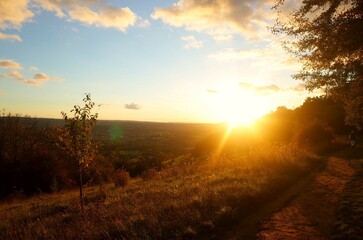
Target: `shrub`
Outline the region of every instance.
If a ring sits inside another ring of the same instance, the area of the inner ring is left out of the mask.
[[[297,134],[295,138],[296,143],[301,147],[314,152],[319,153],[326,153],[330,148],[332,144],[334,137],[332,130],[328,126],[324,126],[321,122],[315,121],[305,126],[301,128],[301,129]]]
[[[85,173],[84,182],[95,184],[101,184],[105,182],[109,182],[112,175],[115,172],[112,164],[110,160],[100,154],[98,154],[91,163],[89,167],[86,169]]]
[[[145,170],[141,175],[141,178],[144,180],[146,180],[159,179],[160,175],[158,171],[155,169],[153,168]]]
[[[113,177],[113,181],[116,187],[122,187],[126,186],[129,182],[130,181],[130,177],[129,173],[125,170],[124,169],[119,169],[114,175]]]

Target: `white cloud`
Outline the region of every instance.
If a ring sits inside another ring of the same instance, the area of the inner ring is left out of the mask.
[[[34,15],[39,13],[41,9],[48,11],[54,12],[58,17],[80,22],[84,24],[99,27],[110,28],[114,28],[124,32],[128,27],[136,25],[140,27],[146,27],[150,25],[149,20],[144,20],[127,7],[123,8],[112,7],[100,0],[28,0],[0,0],[0,30],[9,29],[15,29],[20,30],[23,24],[31,19]],[[0,32],[0,40],[8,40],[21,41],[21,37],[16,34],[8,34]]]
[[[239,85],[241,88],[248,90],[251,90],[255,87],[251,84],[246,82],[240,82]]]
[[[125,104],[125,107],[126,109],[137,110],[141,109],[141,106],[135,103],[131,103],[129,104]]]
[[[219,92],[217,90],[213,89],[207,89],[207,92],[211,94],[216,94]]]
[[[117,8],[106,6],[102,7],[98,12],[86,7],[77,6],[79,7],[74,8],[69,12],[69,16],[72,20],[76,20],[88,25],[93,25],[98,27],[115,28],[121,31],[125,31],[129,26],[133,26],[135,24],[137,17],[129,8]]]
[[[58,77],[50,76],[47,75],[47,74],[40,72],[37,73],[31,78],[24,77],[22,73],[15,70],[22,70],[23,68],[20,64],[12,60],[8,59],[0,59],[0,68],[11,69],[17,69],[0,75],[0,78],[7,79],[14,79],[18,80],[22,83],[27,84],[34,86],[41,86],[45,83],[49,81],[55,81],[60,82],[64,80]],[[40,71],[35,67],[33,66],[28,69],[31,71]]]
[[[23,23],[27,21],[33,17],[34,13],[30,10],[29,9],[29,0],[0,0],[0,29],[20,29]]]
[[[44,73],[38,73],[33,76],[33,78],[27,79],[28,78],[19,79],[22,83],[27,84],[38,87],[42,86],[44,84],[49,81],[58,81],[58,82],[62,81],[62,79],[58,77],[53,77],[49,76]]]
[[[299,84],[295,86],[286,88],[281,87],[274,84],[266,85],[261,85],[263,86],[258,85],[254,85],[250,83],[246,82],[240,82],[239,85],[242,89],[250,91],[254,91],[257,93],[264,95],[266,95],[283,91],[301,92],[305,91],[304,85],[303,84]]]
[[[40,7],[48,11],[55,12],[55,14],[59,17],[67,17],[67,11],[73,8],[75,8],[79,6],[83,6],[91,8],[92,6],[97,5],[101,5],[101,4],[100,0],[81,0],[83,1],[75,0],[34,0],[38,5]]]
[[[1,33],[0,31],[0,40],[12,40],[20,42],[22,41],[19,35],[15,34],[9,34]]]
[[[276,70],[287,69],[296,70],[300,68],[300,64],[296,60],[291,58],[286,53],[281,47],[281,46],[275,43],[271,43],[266,46],[262,48],[249,49],[245,50],[240,50],[232,48],[228,48],[209,55],[208,58],[211,60],[219,62],[232,62],[245,61],[256,67],[271,68],[269,69]]]
[[[244,82],[242,82],[238,85],[243,89],[253,91],[254,91],[257,93],[264,95],[273,94],[271,93],[276,93],[282,90],[283,89],[274,84],[260,86],[256,86],[250,83]]]
[[[39,73],[34,75],[34,79],[41,80],[48,80],[49,78],[46,74],[42,73]]]
[[[39,69],[37,67],[33,66],[32,66],[28,69],[31,71],[39,71]]]
[[[145,20],[139,17],[138,16],[137,25],[137,26],[141,28],[145,28],[150,26],[150,22],[149,21],[145,19]]]
[[[48,0],[35,0],[35,2],[39,4],[40,7],[48,11],[50,11],[55,12],[56,16],[60,17],[64,17],[67,15],[63,12],[62,8],[65,7],[70,7],[75,4],[75,1],[66,1]]]
[[[12,60],[8,59],[0,59],[0,68],[11,69],[23,69],[23,67],[18,63]]]
[[[336,10],[335,8],[332,16],[336,18],[340,16],[353,8],[356,1],[348,0],[340,1],[336,2],[330,1],[318,1],[314,2],[310,7],[311,7],[305,16],[310,20],[314,20],[324,12],[328,11],[332,3],[333,4],[337,4]],[[286,0],[282,2],[284,3],[278,6],[277,11],[275,17],[278,17],[279,20],[285,23],[289,22],[292,14],[297,10],[301,8],[303,1],[299,0]]]
[[[160,19],[165,23],[177,27],[183,27],[190,31],[205,32],[213,36],[215,40],[219,41],[224,40],[230,40],[234,34],[238,34],[250,39],[261,39],[265,36],[267,23],[272,20],[273,14],[271,10],[274,0],[210,0],[180,0],[167,8],[156,8],[152,15],[153,20]]]
[[[62,79],[57,77],[53,77],[49,76],[44,73],[39,73],[35,74],[32,78],[27,78],[23,76],[20,72],[16,71],[12,71],[5,74],[1,75],[0,74],[0,78],[11,79],[15,79],[21,82],[22,83],[27,84],[38,87],[42,86],[44,84],[49,81],[58,81],[58,82],[62,81]]]
[[[13,72],[9,72],[3,75],[1,75],[2,78],[15,79],[16,79],[20,80],[24,78],[20,72],[16,71],[11,71]]]
[[[270,84],[272,85],[259,86],[255,86],[255,90],[256,92],[267,93],[265,94],[269,93],[273,93],[278,92],[282,89],[281,88],[274,84]]]
[[[303,84],[299,84],[293,87],[292,87],[288,89],[292,91],[301,92],[306,91],[305,85]]]
[[[269,50],[261,49],[257,49],[239,50],[231,48],[226,48],[226,49],[219,51],[216,53],[210,54],[208,57],[213,60],[220,62],[232,62],[246,60],[252,59],[256,59],[256,57],[262,56],[266,56],[266,51],[268,51]]]
[[[117,29],[121,31],[125,31],[128,27],[133,26],[137,23],[139,27],[144,27],[148,26],[149,22],[136,15],[131,9],[127,8],[118,8],[106,5],[102,1],[94,0],[76,1],[78,0],[35,0],[39,5],[42,8],[49,11],[55,12],[57,16],[63,18],[67,18],[71,20],[78,21],[84,24],[98,27],[113,28]]]
[[[198,41],[194,36],[190,35],[188,36],[182,36],[181,38],[185,43],[184,48],[188,49],[193,48],[201,48],[203,47],[203,43],[202,41]]]

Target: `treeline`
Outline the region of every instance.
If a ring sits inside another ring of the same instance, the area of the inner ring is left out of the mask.
[[[60,136],[64,127],[64,121],[59,120],[39,119],[2,112],[0,116],[0,199],[25,196],[40,193],[50,193],[65,189],[78,187],[79,181],[78,163],[75,159],[71,159],[61,146]],[[211,124],[174,124],[114,121],[98,121],[93,134],[93,138],[97,151],[89,166],[83,170],[83,183],[87,185],[104,183],[110,181],[115,175],[116,170],[123,169],[129,173],[131,177],[138,176],[149,169],[160,169],[165,161],[190,152],[197,141],[218,127]]]
[[[335,136],[350,132],[350,128],[344,124],[344,111],[342,106],[328,97],[307,98],[303,105],[293,110],[282,107],[260,119],[252,129],[245,128],[235,129],[226,137],[226,129],[218,125],[165,125],[138,123],[129,124],[129,132],[125,126],[121,131],[115,131],[113,124],[96,126],[94,137],[99,149],[89,167],[84,170],[83,184],[97,184],[110,181],[116,170],[125,169],[132,177],[140,175],[146,170],[162,168],[165,161],[190,152],[195,156],[208,155],[216,151],[231,152],[240,151],[247,151],[252,147],[267,143],[276,144],[294,143],[302,147],[318,153],[323,153],[330,150]],[[67,155],[59,146],[59,136],[60,130],[63,126],[61,122],[50,125],[45,121],[23,116],[7,114],[3,112],[0,118],[0,198],[4,199],[15,194],[28,195],[45,192],[54,192],[62,189],[73,188],[78,185],[78,163]],[[119,132],[117,138],[112,137],[114,133]],[[213,130],[215,134],[210,135]]]
[[[234,130],[226,136],[226,131],[219,131],[199,142],[193,150],[194,155],[199,156],[212,153],[217,150],[224,152],[247,151],[254,147],[264,144],[295,144],[302,148],[321,154],[327,153],[335,147],[334,142],[337,136],[347,134],[352,128],[345,124],[345,113],[343,105],[326,96],[307,98],[302,105],[294,109],[289,109],[283,106],[266,115],[256,122],[253,128],[245,127],[241,127]]]
[[[61,189],[72,188],[78,185],[78,177],[77,164],[73,159],[69,159],[68,155],[59,147],[59,131],[62,126],[50,126],[45,124],[34,118],[2,112],[0,119],[0,199],[15,195],[18,197],[39,193],[46,193],[55,192]],[[113,171],[113,165],[97,154],[93,162],[87,170],[85,174],[86,183],[91,181],[95,182],[106,181]]]
[[[322,95],[321,97],[307,98],[303,104],[297,108],[292,110],[282,107],[277,108],[277,110],[267,115],[258,122],[259,127],[262,132],[262,136],[270,141],[281,142],[294,142],[302,146],[309,147],[315,147],[322,150],[334,140],[336,136],[345,134],[352,128],[345,124],[345,112],[342,104],[335,101],[331,98]]]
[[[40,191],[44,191],[48,192],[53,190],[57,186],[51,186],[58,184],[57,179],[59,175],[63,174],[62,169],[66,167],[59,163],[69,164],[65,161],[61,161],[62,156],[61,152],[56,151],[56,145],[54,137],[49,129],[39,125],[36,119],[25,117],[18,115],[5,114],[3,111],[0,121],[0,196],[4,197],[13,192],[16,192],[21,190],[28,194]]]

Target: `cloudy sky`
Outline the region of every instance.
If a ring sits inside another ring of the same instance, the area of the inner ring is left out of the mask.
[[[277,38],[266,29],[273,23],[276,13],[271,10],[273,0],[54,0],[0,0],[0,106],[9,112],[38,117],[61,118],[60,112],[70,110],[74,104],[80,104],[84,93],[91,93],[94,102],[102,105],[98,110],[101,119],[113,119],[176,122],[214,122],[234,120],[243,122],[257,117],[282,105],[293,108],[300,105],[308,94],[299,82],[291,79],[290,75],[298,70],[299,65],[282,51]],[[293,7],[295,1],[291,0],[288,7]]]

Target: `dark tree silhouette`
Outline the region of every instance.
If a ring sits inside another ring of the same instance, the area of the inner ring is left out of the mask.
[[[286,34],[289,39],[283,43],[286,49],[296,57],[303,65],[301,71],[292,77],[304,81],[308,90],[320,88],[325,89],[326,93],[338,99],[344,103],[346,114],[346,122],[351,125],[362,126],[363,120],[363,19],[363,0],[303,0],[298,8],[290,12],[286,19],[287,0],[276,0],[275,8],[279,10],[279,14],[275,25],[272,30],[275,34]]]

